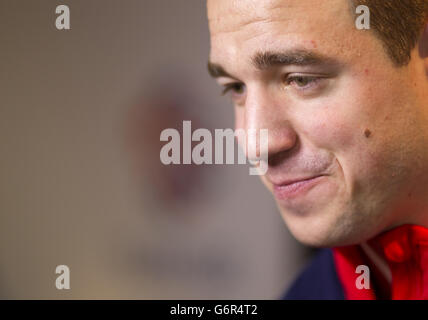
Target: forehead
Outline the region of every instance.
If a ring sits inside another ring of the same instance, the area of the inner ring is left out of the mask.
[[[351,8],[347,0],[330,0],[326,1],[312,0],[208,0],[208,16],[211,39],[211,47],[210,60],[214,62],[231,62],[253,56],[256,52],[267,51],[298,49],[302,48],[323,50],[327,53],[335,54],[327,51],[343,51],[343,47],[349,45],[355,31],[354,23],[351,13]]]

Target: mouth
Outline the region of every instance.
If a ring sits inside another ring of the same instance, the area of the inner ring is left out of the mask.
[[[325,175],[319,175],[309,178],[301,179],[299,180],[289,181],[279,184],[273,184],[273,192],[275,196],[278,200],[285,200],[295,198],[302,196],[306,193],[312,188],[319,183],[325,178]]]

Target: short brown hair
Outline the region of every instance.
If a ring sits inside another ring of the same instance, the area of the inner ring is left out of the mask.
[[[382,42],[389,56],[397,66],[407,65],[411,58],[411,51],[415,46],[421,33],[423,27],[428,15],[428,0],[350,0],[355,13],[355,8],[360,5],[366,5],[370,10],[370,25],[376,35]]]

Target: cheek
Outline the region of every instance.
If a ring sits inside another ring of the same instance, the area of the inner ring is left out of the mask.
[[[318,114],[305,117],[306,121],[303,122],[302,127],[302,139],[306,139],[317,147],[323,149],[339,154],[348,152],[349,149],[355,144],[357,132],[360,130],[358,124],[339,112],[333,111],[338,109],[333,106],[321,109],[323,111]]]
[[[352,194],[360,183],[374,174],[370,171],[377,167],[380,160],[376,159],[376,155],[369,149],[374,141],[374,135],[375,129],[365,125],[366,121],[357,117],[344,112],[343,105],[330,105],[323,108],[321,113],[306,117],[307,121],[302,126],[301,134],[302,143],[310,143],[314,148],[325,150],[333,155],[339,166],[334,174],[339,181],[339,184],[346,188],[346,194]]]

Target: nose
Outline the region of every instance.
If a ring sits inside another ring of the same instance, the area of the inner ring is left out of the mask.
[[[283,98],[279,99],[267,90],[263,88],[254,88],[250,93],[249,89],[245,105],[245,114],[242,125],[247,132],[256,132],[256,139],[248,139],[247,146],[247,151],[246,155],[250,159],[256,155],[260,155],[264,159],[268,159],[269,163],[280,155],[284,155],[296,145],[297,139],[297,134],[292,125],[291,120],[288,115],[289,111],[287,107],[287,103]],[[265,151],[267,150],[267,155],[263,155],[263,148],[260,147],[260,133],[262,129],[268,129],[268,145]]]

